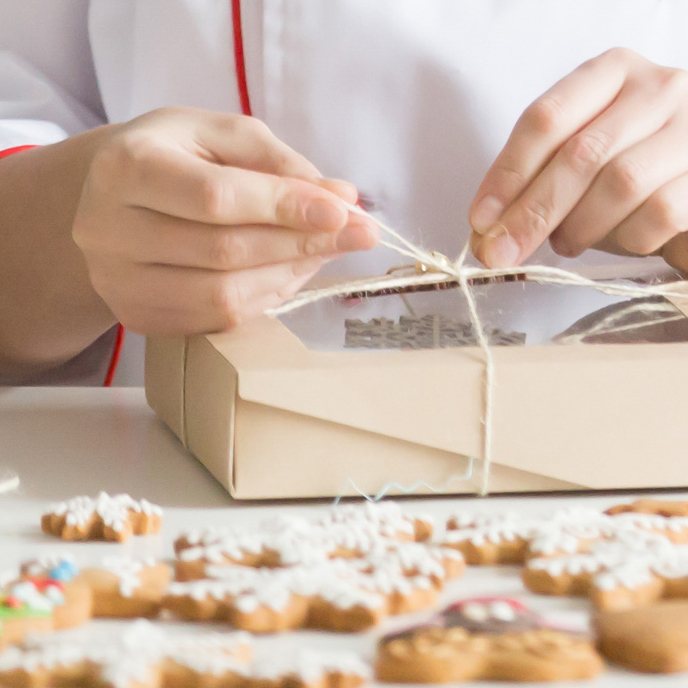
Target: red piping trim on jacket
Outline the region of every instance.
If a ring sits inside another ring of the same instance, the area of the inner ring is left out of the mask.
[[[110,362],[103,385],[105,387],[111,387],[114,377],[121,355],[125,332],[125,331],[122,325],[118,323],[117,328],[116,338]]]
[[[246,73],[246,69],[241,18],[241,4],[240,0],[231,0],[233,30],[235,67],[241,108],[243,115],[252,116],[252,109],[250,103]]]
[[[0,151],[0,159],[17,153],[37,147],[37,144],[30,144],[26,145],[22,145],[5,149]]]
[[[124,329],[122,325],[118,323],[115,344],[106,376],[103,385],[106,387],[111,387],[114,376],[121,354],[122,345],[124,338]],[[28,144],[0,150],[0,159],[27,150],[37,147],[37,144]]]

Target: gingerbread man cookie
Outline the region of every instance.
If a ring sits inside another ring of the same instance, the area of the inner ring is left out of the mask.
[[[554,681],[592,678],[602,670],[603,664],[589,640],[565,632],[544,628],[539,618],[521,604],[512,600],[487,598],[465,601],[451,606],[429,625],[415,627],[383,638],[378,645],[375,669],[375,677],[380,681],[414,683],[441,683],[482,680],[529,681]]]
[[[132,534],[139,535],[159,533],[162,521],[162,509],[144,499],[137,501],[125,494],[111,496],[102,491],[95,499],[83,496],[76,497],[68,501],[54,505],[41,519],[41,527],[44,533],[54,535],[65,540],[106,540],[122,542],[128,539]]]
[[[92,617],[92,595],[90,589],[78,580],[79,570],[69,557],[50,557],[45,559],[40,567],[33,562],[27,563],[21,567],[19,574],[13,572],[3,576],[5,583],[0,588],[0,644],[20,641],[26,633],[48,631],[81,625]]]
[[[250,637],[243,633],[177,635],[167,634],[145,621],[138,621],[119,633],[104,629],[79,636],[58,634],[34,638],[20,647],[9,648],[0,654],[0,682],[8,688],[23,688],[34,685],[58,685],[68,688],[164,688],[171,685],[180,688],[216,688],[220,686],[251,688],[301,686],[305,688],[358,688],[370,674],[367,668],[357,657],[344,653],[302,653],[285,663],[271,660],[252,664]]]
[[[29,581],[20,583],[12,583],[5,585],[0,593],[0,647],[21,641],[29,632],[47,632],[53,630],[53,610],[55,606],[64,602],[64,598],[61,590],[51,588],[42,591]]]
[[[48,555],[22,563],[18,578],[6,590],[5,597],[11,601],[18,596],[14,590],[18,586],[26,596],[29,584],[51,598],[52,627],[47,630],[68,628],[82,624],[94,617],[128,618],[139,617],[154,618],[161,610],[162,598],[171,578],[169,566],[152,560],[137,560],[127,556],[106,557],[96,566],[79,569],[68,554]],[[30,599],[35,607],[38,599],[34,596]]]

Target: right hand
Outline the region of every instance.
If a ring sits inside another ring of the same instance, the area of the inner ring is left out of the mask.
[[[118,127],[94,155],[73,224],[73,238],[86,260],[92,285],[120,323],[131,330],[145,334],[188,334],[224,331],[275,306],[294,294],[327,261],[345,252],[373,248],[379,235],[373,221],[347,211],[341,199],[355,204],[358,192],[345,182],[323,179],[312,164],[275,137],[262,122],[252,118],[184,108],[172,108],[153,111]]]

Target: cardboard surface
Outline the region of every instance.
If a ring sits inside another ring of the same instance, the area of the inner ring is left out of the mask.
[[[179,339],[153,339],[148,342],[146,383],[148,403],[235,498],[333,497],[362,491],[373,495],[392,480],[407,487],[421,480],[447,493],[476,493],[481,479],[484,360],[479,348],[409,351],[329,353],[309,350],[280,321],[261,318],[224,335]],[[688,486],[688,343],[659,344],[493,347],[495,366],[493,457],[489,491],[506,492]]]

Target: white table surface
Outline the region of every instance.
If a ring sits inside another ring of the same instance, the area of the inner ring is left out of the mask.
[[[47,552],[68,551],[81,563],[89,563],[103,555],[125,551],[137,554],[171,557],[173,538],[183,529],[207,525],[250,524],[277,513],[314,514],[328,508],[331,502],[234,502],[201,465],[188,453],[147,407],[142,388],[89,389],[71,388],[0,388],[0,467],[10,468],[20,475],[21,485],[17,493],[0,495],[0,571],[16,566],[21,560]],[[126,492],[162,505],[166,512],[161,536],[132,539],[124,545],[108,543],[63,543],[40,533],[40,515],[50,503],[83,494],[94,495],[102,489],[110,493]],[[477,595],[507,595],[519,597],[547,617],[578,628],[586,625],[588,606],[584,600],[538,597],[524,591],[516,568],[507,567],[472,568],[444,591],[442,603]],[[604,508],[630,498],[619,493],[612,495],[541,496],[473,498],[438,498],[407,499],[402,502],[407,513],[430,513],[442,518],[453,510],[546,512],[563,506],[582,505]],[[372,660],[376,636],[422,620],[428,613],[390,619],[380,629],[361,635],[302,632],[257,638],[258,655],[288,653],[301,646],[351,649]],[[564,683],[557,686],[593,686],[597,688],[671,688],[688,685],[688,676],[645,676],[611,669],[594,681]],[[688,498],[688,494],[674,492],[664,496],[671,499]],[[482,688],[505,685],[482,682]],[[100,621],[98,625],[125,623]]]

